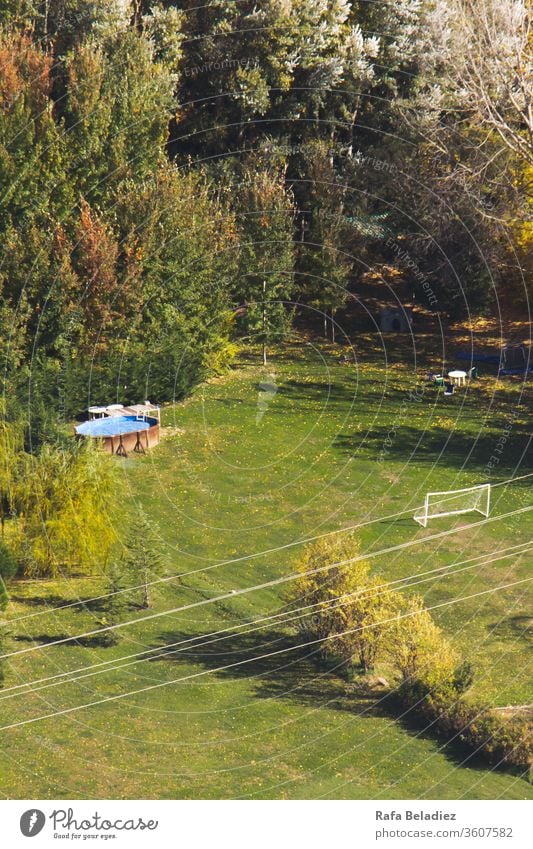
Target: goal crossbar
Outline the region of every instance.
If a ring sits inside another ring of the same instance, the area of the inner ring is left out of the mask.
[[[416,511],[413,518],[425,528],[429,518],[436,518],[451,515],[457,515],[475,511],[487,516],[489,516],[491,484],[482,484],[476,486],[453,490],[428,492],[425,497],[424,505]],[[466,503],[460,506],[461,497],[467,498]],[[457,506],[451,506],[455,502]]]

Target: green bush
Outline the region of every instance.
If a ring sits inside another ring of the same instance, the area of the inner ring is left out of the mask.
[[[474,669],[471,663],[465,660],[458,665],[455,670],[452,683],[453,688],[455,689],[457,693],[464,693],[470,688],[474,680]]]

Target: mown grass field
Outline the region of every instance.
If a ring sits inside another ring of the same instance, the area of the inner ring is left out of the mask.
[[[472,693],[498,706],[531,703],[531,584],[525,583],[447,605],[443,604],[531,577],[531,553],[493,559],[532,538],[532,513],[512,512],[531,505],[529,480],[494,488],[490,523],[475,513],[435,520],[425,529],[414,523],[410,511],[423,502],[425,492],[509,479],[527,473],[528,399],[519,381],[498,381],[488,372],[449,400],[425,384],[417,395],[412,359],[400,340],[387,344],[386,365],[378,343],[370,337],[359,339],[356,364],[340,365],[338,347],[297,341],[274,353],[265,371],[255,351],[241,356],[232,373],[198,388],[190,399],[164,409],[165,439],[149,456],[118,460],[122,475],[113,519],[120,533],[126,515],[140,504],[157,523],[168,560],[168,574],[182,574],[180,580],[161,584],[153,591],[154,614],[201,601],[207,604],[128,626],[119,645],[106,649],[92,639],[18,654],[8,663],[1,701],[2,749],[0,793],[9,798],[533,798],[533,786],[516,774],[491,771],[459,750],[445,750],[426,732],[405,725],[368,700],[357,698],[342,677],[318,671],[311,648],[262,657],[295,644],[289,627],[244,628],[246,622],[278,612],[284,604],[285,584],[231,597],[232,592],[292,573],[301,548],[295,541],[360,523],[361,549],[386,581],[450,565],[457,574],[444,572],[417,586],[435,616],[477,670]],[[19,652],[48,640],[93,629],[98,615],[97,604],[52,611],[64,601],[97,596],[103,585],[98,577],[17,583],[12,589],[10,650]],[[161,656],[71,682],[32,692],[8,688],[155,647],[162,647]],[[8,729],[14,723],[187,676],[197,676],[119,700]],[[169,653],[165,645],[229,628],[224,638]],[[433,338],[418,340],[419,367],[429,367]],[[257,388],[260,382],[272,384],[268,398]],[[492,472],[486,467],[491,455],[500,458]],[[219,602],[208,601],[225,592],[230,596]]]

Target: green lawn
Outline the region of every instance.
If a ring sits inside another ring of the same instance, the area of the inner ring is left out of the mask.
[[[300,548],[290,543],[331,530],[376,519],[360,529],[362,551],[373,555],[372,564],[387,581],[480,557],[469,570],[440,576],[417,587],[431,606],[531,577],[531,555],[523,554],[485,564],[484,559],[531,539],[532,513],[502,516],[531,504],[529,480],[493,489],[492,517],[504,517],[476,527],[480,514],[438,519],[423,530],[408,514],[383,519],[421,504],[427,490],[449,489],[526,474],[527,406],[518,381],[498,382],[489,374],[448,400],[431,387],[409,398],[417,383],[403,342],[388,343],[386,369],[376,336],[358,340],[358,365],[339,365],[339,350],[323,344],[294,343],[274,355],[265,371],[254,351],[242,356],[231,374],[198,388],[191,399],[164,409],[165,439],[149,456],[114,460],[124,472],[114,519],[120,532],[126,514],[140,503],[157,523],[168,555],[169,574],[182,573],[182,580],[161,585],[154,592],[155,613],[206,599],[292,573]],[[517,775],[488,770],[479,761],[463,765],[464,753],[442,750],[432,737],[401,724],[369,701],[357,699],[342,678],[318,671],[310,649],[256,658],[294,644],[290,629],[273,626],[249,631],[242,623],[277,612],[284,603],[285,584],[211,603],[128,627],[119,646],[104,649],[90,641],[17,655],[7,669],[4,688],[226,628],[226,638],[160,658],[31,693],[0,692],[2,726],[196,673],[200,676],[128,698],[4,731],[0,792],[10,798],[243,798],[533,798],[533,787]],[[436,609],[434,615],[477,668],[473,694],[500,705],[531,703],[531,584],[523,584]],[[11,609],[11,651],[95,628],[95,605],[45,613],[65,600],[97,596],[101,583],[97,577],[15,584]],[[426,354],[437,343],[430,338],[420,340],[422,366],[432,365]],[[486,464],[492,455],[501,459],[490,479]],[[257,391],[260,381],[274,385],[267,399]],[[223,671],[218,668],[247,659],[252,661]],[[275,549],[252,559],[245,555]]]

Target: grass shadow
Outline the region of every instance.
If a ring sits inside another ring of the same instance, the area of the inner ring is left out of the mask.
[[[67,634],[57,634],[53,635],[47,634],[25,635],[14,635],[12,639],[16,642],[38,644],[46,645],[55,643],[57,641],[63,641],[60,646],[74,646],[86,648],[90,648],[105,647],[109,645],[114,645],[114,642],[110,642],[107,632],[85,637],[72,637]]]
[[[495,623],[487,625],[487,630],[492,634],[503,638],[516,640],[517,639],[522,639],[533,643],[533,615],[528,615],[525,614],[506,617]]]
[[[10,593],[10,599],[11,601],[30,607],[43,607],[52,606],[55,608],[59,608],[70,605],[74,599],[69,599],[59,595],[52,594],[27,597]]]
[[[202,636],[173,631],[160,636],[158,643],[159,653],[151,662],[165,660],[177,663],[184,662],[198,664],[223,680],[247,679],[254,684],[254,697],[264,699],[287,699],[306,708],[325,707],[359,716],[386,718],[399,724],[410,737],[429,741],[442,747],[442,754],[455,766],[466,766],[481,773],[491,769],[482,755],[474,753],[458,740],[448,743],[440,738],[431,724],[423,723],[413,710],[402,708],[393,692],[377,695],[371,694],[363,695],[357,691],[357,681],[351,685],[341,677],[342,668],[325,670],[316,647],[297,648],[301,638],[279,631],[270,631],[268,635],[231,632],[209,644]],[[176,650],[164,644],[191,640],[184,649]],[[500,770],[520,775],[519,769],[506,767]]]
[[[406,462],[407,460],[434,465],[437,456],[449,466],[463,468],[466,462],[471,466],[485,467],[497,448],[501,432],[465,432],[456,427],[453,431],[445,428],[432,426],[421,433],[420,429],[403,423],[396,438],[390,438],[391,429],[387,425],[367,431],[365,435],[365,450],[372,455],[379,456],[383,453],[388,460]],[[525,428],[517,428],[507,442],[505,448],[505,465],[501,464],[498,469],[502,475],[505,469],[513,470],[522,458],[530,437]],[[352,456],[360,444],[361,435],[338,434],[334,442],[335,447],[343,453]],[[520,474],[524,474],[527,469],[522,465]]]

